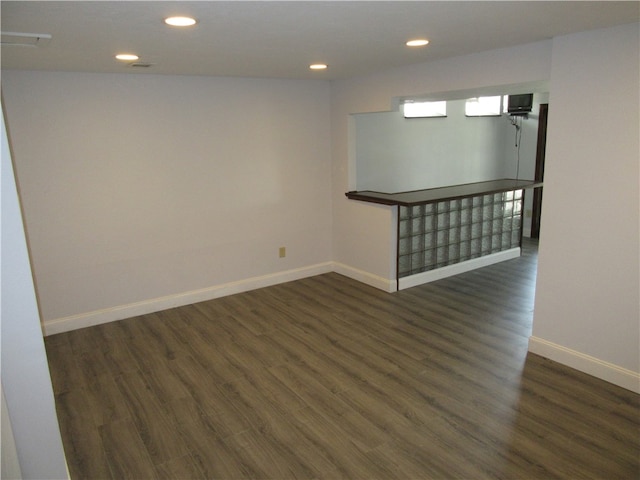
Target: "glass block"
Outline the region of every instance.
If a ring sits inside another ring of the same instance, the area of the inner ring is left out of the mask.
[[[424,248],[427,249],[434,248],[435,246],[435,234],[433,233],[426,233],[424,236]]]
[[[493,202],[493,194],[483,195],[483,202],[485,205],[488,204],[492,204]]]
[[[472,212],[472,222],[480,222],[482,219],[482,207],[473,207]]]
[[[471,237],[472,239],[479,238],[482,234],[482,223],[473,223],[471,226]]]
[[[410,244],[411,246],[410,238],[401,238],[399,241],[399,255],[405,255],[409,253],[410,253]]]
[[[502,248],[501,234],[495,234],[492,236],[491,245],[491,249],[492,253],[499,252]]]
[[[410,212],[409,208],[404,206],[400,206],[400,208],[399,215],[401,220],[409,217],[409,212]]]
[[[458,244],[453,244],[448,246],[448,261],[450,264],[459,262],[459,253],[460,249]]]
[[[421,205],[416,206],[410,207],[411,209],[411,216],[414,217],[421,217],[423,214],[423,209]]]
[[[472,210],[470,209],[464,209],[460,211],[460,220],[461,224],[467,224],[471,223],[472,214]]]
[[[473,204],[473,198],[468,198],[470,197],[461,199],[461,208],[464,209],[471,207]]]
[[[484,236],[483,238],[482,236],[481,246],[481,250],[483,254],[485,253],[489,253],[491,250],[491,236]]]
[[[406,274],[410,272],[410,260],[409,256],[402,256],[400,257],[399,258],[399,274]]]
[[[492,229],[493,233],[498,233],[502,231],[503,222],[503,218],[499,217],[494,219],[492,225],[493,223],[493,227]]]
[[[424,235],[416,235],[411,237],[411,250],[412,252],[421,251],[423,250],[424,239]]]
[[[432,249],[424,252],[425,253],[424,258],[424,266],[428,268],[434,266],[436,263],[436,249]]]
[[[434,213],[434,204],[426,204],[428,205],[424,205],[424,214],[426,215]]]
[[[464,225],[460,227],[460,240],[462,241],[466,241],[470,239],[471,237],[471,226],[469,225]]]
[[[407,237],[409,234],[409,221],[407,220],[401,220],[399,224],[399,234],[400,238]]]
[[[513,200],[514,196],[514,192],[512,191],[507,191],[509,192],[504,192],[504,196],[505,200]]]
[[[471,246],[470,242],[463,242],[459,244],[460,259],[463,260],[468,259],[470,255],[470,246]]]
[[[511,232],[503,232],[501,235],[501,244],[506,247],[509,248],[511,247]]]
[[[520,240],[520,234],[519,230],[513,230],[511,234],[511,246],[514,247],[515,247],[519,246]]]
[[[417,269],[422,268],[424,264],[424,252],[418,252],[420,253],[415,253],[411,254],[411,268],[412,272]]]
[[[462,213],[458,210],[454,210],[456,211],[451,211],[449,214],[449,226],[452,227],[456,227],[461,224],[460,223],[460,213]]]
[[[493,214],[494,218],[501,216],[503,216],[503,213],[504,205],[501,201],[500,203],[495,203],[493,209]]]
[[[449,243],[459,243],[460,241],[461,228],[451,228],[449,231],[449,240],[448,238]]]
[[[437,217],[434,215],[428,215],[424,217],[424,228],[425,232],[432,231],[436,229],[438,225],[434,225],[435,220],[436,221]]]
[[[448,201],[444,201],[442,202],[438,202],[437,207],[437,209],[438,213],[447,212],[449,209],[449,203]]]
[[[512,229],[512,225],[513,219],[510,217],[505,217],[503,220],[503,231],[509,231]]]
[[[504,216],[512,216],[513,212],[513,201],[508,201],[503,204],[503,212]]]
[[[522,199],[523,194],[523,190],[518,190],[514,192],[514,199],[518,200],[521,199]]]
[[[457,199],[458,200],[451,200],[449,203],[449,210],[452,211],[460,210],[461,208],[461,200]]]
[[[472,257],[477,256],[481,253],[481,242],[480,238],[476,238],[471,240],[470,247],[470,254]]]
[[[475,196],[477,197],[473,197],[473,203],[472,203],[474,207],[483,205],[482,204],[482,197],[480,196]]]
[[[503,193],[497,193],[493,195],[493,199],[494,203],[502,203],[503,199]]]
[[[437,250],[437,263],[440,264],[444,263],[447,261],[448,253],[447,247],[438,247]]]
[[[412,234],[423,233],[424,231],[424,221],[425,217],[421,216],[420,217],[414,218],[411,219],[411,232]]]
[[[437,227],[439,230],[448,228],[449,226],[449,214],[447,213],[439,213],[437,219]]]
[[[482,224],[482,234],[483,236],[490,235],[492,232],[492,222],[490,221],[484,221]]]
[[[512,224],[512,230],[517,231],[520,229],[521,221],[521,217],[517,216],[519,217],[513,217]]]
[[[447,244],[448,242],[448,230],[440,230],[437,232],[436,243],[437,241],[437,246],[441,246]]]
[[[492,218],[493,214],[493,205],[489,204],[490,205],[485,205],[482,210],[483,220],[489,220]]]
[[[514,202],[514,215],[518,215],[521,213],[522,209],[522,203],[521,201],[518,201]]]

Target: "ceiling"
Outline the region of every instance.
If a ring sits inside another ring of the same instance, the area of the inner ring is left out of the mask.
[[[2,68],[40,70],[296,78],[342,79],[369,74],[401,66],[533,42],[575,32],[640,21],[640,2],[510,1],[483,2],[431,1],[257,1],[85,1],[1,1],[1,31],[52,35],[50,41],[34,46],[1,45]],[[163,18],[177,14],[194,16],[199,21],[195,27],[180,29],[163,25]],[[113,58],[119,52],[135,52],[148,67],[134,67]],[[407,48],[405,42],[414,37],[427,37],[431,42],[426,48]],[[330,65],[325,71],[310,71],[308,65],[320,62]]]

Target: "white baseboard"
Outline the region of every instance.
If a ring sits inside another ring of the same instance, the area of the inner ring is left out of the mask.
[[[397,281],[394,279],[387,279],[349,266],[338,262],[333,262],[334,267],[333,271],[340,274],[360,282],[390,293],[397,291]]]
[[[425,272],[401,278],[397,289],[401,290],[455,275],[504,261],[519,257],[521,254],[521,249],[517,247],[515,248],[469,260],[455,264],[439,268],[435,270]]]
[[[338,262],[328,262],[311,266],[238,281],[206,288],[114,307],[45,321],[43,323],[44,335],[51,335],[110,322],[213,299],[330,272],[336,272],[360,282],[390,293],[398,290],[396,280],[381,277]],[[519,256],[521,250],[516,248],[442,268],[432,272],[428,272],[400,279],[401,289],[454,275]]]
[[[132,317],[209,300],[256,289],[300,279],[333,271],[333,262],[328,262],[310,266],[219,285],[207,288],[115,307],[46,321],[42,325],[46,336]]]
[[[636,393],[640,393],[640,373],[629,370],[596,358],[562,346],[537,337],[530,336],[528,350],[533,353],[565,365]]]

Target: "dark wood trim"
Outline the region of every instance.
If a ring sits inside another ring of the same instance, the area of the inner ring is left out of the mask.
[[[394,193],[387,193],[371,191],[352,191],[345,194],[349,199],[388,205],[413,206],[470,197],[487,194],[491,194],[529,188],[540,187],[542,183],[528,180],[506,179],[495,180],[429,189]]]

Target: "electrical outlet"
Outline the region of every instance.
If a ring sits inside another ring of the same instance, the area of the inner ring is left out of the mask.
[[[286,257],[286,247],[280,247],[279,250],[279,257],[282,258]]]

